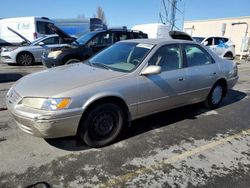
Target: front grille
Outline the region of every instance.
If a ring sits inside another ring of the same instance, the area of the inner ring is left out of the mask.
[[[18,103],[21,99],[21,97],[12,87],[7,94],[7,98],[9,103],[12,104]]]

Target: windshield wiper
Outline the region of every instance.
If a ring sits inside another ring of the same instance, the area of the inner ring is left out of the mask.
[[[89,62],[90,64],[90,65],[98,67],[104,68],[108,70],[110,70],[110,67],[104,64],[96,62],[94,63]]]

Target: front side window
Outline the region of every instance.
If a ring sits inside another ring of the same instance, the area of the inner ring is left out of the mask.
[[[178,44],[170,44],[172,45],[167,45],[160,48],[153,56],[148,63],[150,65],[156,65],[161,67],[161,71],[163,72],[166,71],[179,69],[183,67],[182,63],[181,52],[180,48]]]
[[[143,44],[131,42],[132,43],[117,43],[107,48],[91,58],[89,61],[90,65],[113,70],[123,72],[130,72],[137,68],[144,58],[153,47],[153,45],[149,44]]]
[[[59,37],[51,37],[42,41],[45,45],[55,44],[59,44]]]
[[[90,41],[89,46],[104,46],[111,45],[112,43],[112,34],[110,33],[102,33],[100,34],[95,37]]]
[[[214,61],[210,55],[203,49],[197,45],[191,44],[186,44],[185,46],[184,44],[184,49],[187,61],[187,63],[189,67],[196,66],[212,64]]]
[[[213,38],[210,38],[206,39],[205,43],[207,40],[207,42],[206,46],[210,46],[213,45]]]

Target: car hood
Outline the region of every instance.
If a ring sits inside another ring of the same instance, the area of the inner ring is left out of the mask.
[[[22,35],[11,28],[9,27],[7,27],[8,29],[9,30],[17,35],[25,41],[26,43],[31,44],[31,42]]]
[[[70,43],[76,40],[76,38],[72,37],[62,30],[53,24],[48,24],[49,29],[50,29],[63,39],[65,41],[68,43]]]
[[[103,81],[105,81],[125,75],[126,73],[119,72],[90,66],[82,63],[76,63],[78,64],[73,64],[62,66],[31,74],[24,77],[17,82],[14,87],[15,91],[22,97],[47,97],[58,96],[64,92],[69,91],[76,88],[81,87]]]

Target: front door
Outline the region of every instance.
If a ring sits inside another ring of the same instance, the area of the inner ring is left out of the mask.
[[[182,56],[181,51],[179,44],[170,44],[162,47],[154,54],[148,63],[148,65],[157,65],[161,67],[161,73],[156,75],[140,76],[138,80],[139,93],[138,114],[140,116],[148,114],[155,112],[166,110],[173,107],[181,105],[185,102],[183,93],[187,90],[187,71],[183,64]]]

